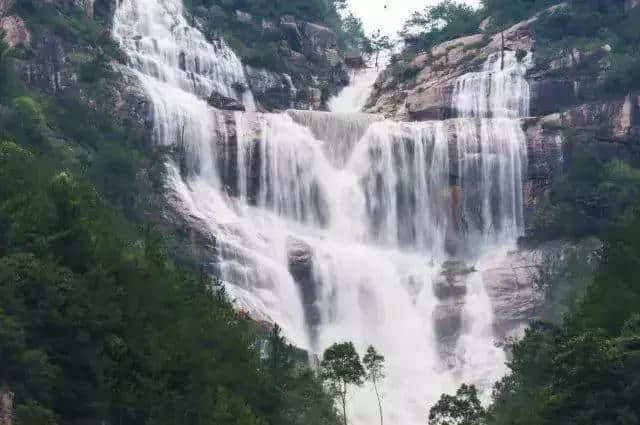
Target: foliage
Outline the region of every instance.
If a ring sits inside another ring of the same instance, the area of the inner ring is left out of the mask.
[[[361,386],[365,375],[365,371],[361,363],[360,358],[352,342],[339,343],[341,344],[336,343],[325,350],[321,364],[322,372],[321,376],[328,381],[331,388],[332,393],[341,399],[342,403],[344,424],[347,425],[346,399],[349,385]]]
[[[63,37],[75,54],[69,64],[79,78],[74,87],[51,94],[18,85],[13,58],[29,52],[8,51],[2,44],[0,84],[0,381],[15,393],[17,425],[48,425],[85,422],[144,424],[200,424],[241,425],[292,424],[331,425],[339,422],[331,398],[306,365],[289,360],[288,349],[263,360],[256,349],[256,326],[235,312],[222,286],[195,268],[176,264],[168,253],[175,236],[157,230],[152,212],[158,208],[154,191],[162,177],[159,156],[132,123],[118,115],[111,102],[120,77],[110,66],[101,66],[121,56],[107,36],[106,22],[86,20],[78,9],[70,5],[54,5],[28,0],[16,3],[16,9],[31,27],[34,47],[49,37]],[[188,257],[188,246],[182,246],[182,256]],[[283,343],[278,333],[273,338]]]
[[[472,385],[468,386],[463,384],[457,391],[455,396],[443,394],[438,402],[429,410],[429,425],[480,425],[486,413],[479,400],[477,394],[477,389]]]
[[[381,398],[378,388],[379,382],[385,377],[384,368],[385,357],[380,354],[377,351],[371,344],[362,360],[366,371],[365,379],[373,383],[373,384],[377,399],[379,408],[380,421],[381,425],[383,424],[383,416]]]
[[[487,16],[491,16],[493,25],[496,29],[500,29],[524,19],[528,18],[539,11],[555,4],[560,3],[560,0],[482,0],[483,7]]]
[[[556,238],[560,236],[575,238],[606,232],[611,222],[636,202],[640,195],[640,170],[619,159],[613,159],[607,163],[597,152],[582,145],[576,145],[568,156],[570,167],[555,180],[550,189],[548,198],[538,205],[534,214],[533,232],[539,239]]]
[[[401,34],[404,39],[416,51],[430,51],[432,47],[439,43],[477,32],[482,16],[479,11],[464,3],[457,3],[450,0],[445,0],[435,6],[427,6],[422,12],[416,11],[406,23]]]
[[[287,59],[279,50],[283,40],[272,32],[263,31],[260,37],[256,38],[256,32],[262,31],[261,24],[263,19],[270,21],[277,25],[284,15],[291,15],[300,20],[316,23],[326,26],[336,33],[340,46],[344,50],[370,51],[369,41],[364,32],[362,21],[350,13],[339,13],[346,8],[345,0],[185,0],[185,7],[197,17],[206,36],[212,40],[222,36],[232,46],[244,63],[256,67],[263,67],[273,71],[295,74],[308,72],[295,62]],[[248,26],[237,19],[236,12],[249,13],[257,24],[252,30],[248,30]],[[302,48],[296,40],[284,40],[290,43],[293,50],[302,53]]]
[[[382,35],[380,30],[378,30],[372,34],[369,41],[370,47],[370,51],[375,54],[375,66],[378,67],[379,60],[379,56],[382,51],[392,49],[395,43],[391,40],[389,36]]]
[[[534,322],[523,340],[514,346],[511,373],[497,384],[494,390],[494,402],[489,411],[489,424],[581,424],[636,423],[640,415],[640,409],[636,401],[640,395],[640,371],[638,360],[640,356],[640,336],[638,324],[638,307],[640,300],[640,289],[634,272],[640,264],[640,206],[627,211],[606,237],[602,257],[593,281],[582,300],[575,303],[560,327]]]
[[[15,423],[18,425],[56,425],[55,417],[51,411],[43,407],[36,402],[30,401],[25,404],[18,406],[15,410]]]
[[[371,53],[377,46],[374,45],[371,39],[366,36],[362,20],[354,15],[349,11],[342,19],[341,30],[337,32],[343,47],[348,51],[353,51],[365,53]],[[384,50],[385,46],[378,46]]]
[[[551,249],[543,255],[534,280],[536,287],[545,294],[545,304],[537,316],[556,324],[561,324],[565,314],[579,303],[593,279],[600,262],[602,243],[597,237],[589,237],[567,246]]]
[[[377,351],[374,347],[370,345],[367,350],[366,354],[363,358],[363,364],[366,370],[366,379],[376,383],[385,377],[384,372],[384,364],[385,358],[380,354]]]
[[[559,57],[573,55],[573,49],[578,49],[588,56],[589,52],[593,52],[605,45],[610,45],[612,52],[605,62],[598,60],[584,60],[576,67],[562,71],[566,76],[582,82],[581,97],[588,101],[599,98],[617,96],[639,88],[638,78],[640,74],[640,36],[636,30],[640,24],[640,10],[636,8],[627,11],[623,0],[606,1],[596,0],[572,0],[565,5],[558,7],[552,11],[544,11],[535,25],[536,37],[540,46],[544,46],[541,54],[537,55],[537,61],[541,65],[547,64],[552,60]]]

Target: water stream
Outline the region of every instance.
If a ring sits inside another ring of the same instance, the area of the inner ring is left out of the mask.
[[[401,425],[424,424],[426,408],[444,392],[453,392],[461,382],[471,382],[486,388],[504,373],[504,353],[494,342],[492,305],[479,272],[460,273],[465,292],[454,300],[436,295],[445,275],[462,263],[482,270],[483,262],[512,247],[522,231],[522,181],[526,163],[525,137],[516,118],[526,114],[529,92],[523,77],[524,67],[510,54],[503,69],[496,68],[496,57],[489,58],[483,71],[459,78],[452,106],[460,118],[443,122],[399,123],[360,113],[375,77],[373,71],[367,71],[330,103],[333,113],[292,111],[281,114],[257,114],[251,93],[235,90],[246,83],[242,64],[222,40],[212,44],[183,18],[181,0],[120,0],[114,21],[114,36],[129,56],[129,65],[152,102],[155,142],[173,148],[178,153],[167,160],[166,187],[168,201],[192,222],[199,223],[216,238],[215,265],[239,306],[260,319],[279,323],[293,343],[319,353],[333,342],[351,340],[362,353],[372,343],[387,357],[387,378],[383,385],[386,424]],[[350,398],[353,424],[370,424],[377,420],[373,390],[365,387]],[[217,111],[205,101],[214,90],[244,103],[248,113]]]

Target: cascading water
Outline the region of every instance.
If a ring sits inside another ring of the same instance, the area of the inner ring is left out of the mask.
[[[524,114],[528,96],[523,67],[509,55],[503,69],[495,69],[496,58],[490,58],[483,72],[460,77],[452,105],[461,118],[443,122],[397,123],[358,113],[370,88],[368,80],[330,103],[342,113],[323,113],[292,111],[282,114],[232,113],[215,110],[205,101],[214,91],[243,102],[248,110],[254,109],[251,94],[236,89],[247,84],[240,61],[222,41],[211,44],[183,18],[181,0],[120,0],[114,20],[114,35],[128,55],[130,68],[137,74],[152,103],[155,143],[173,147],[177,154],[167,160],[167,199],[191,222],[201,223],[216,240],[216,268],[239,304],[264,320],[278,322],[294,344],[319,352],[335,341],[352,340],[361,352],[371,343],[387,356],[387,378],[383,387],[386,423],[402,425],[423,424],[426,406],[444,392],[454,391],[460,382],[473,382],[485,388],[503,373],[504,352],[494,346],[492,305],[478,272],[466,277],[466,298],[459,310],[461,325],[456,338],[448,340],[450,357],[443,356],[443,338],[437,324],[443,305],[435,291],[443,273],[441,265],[453,257],[481,266],[484,257],[495,255],[494,247],[514,242],[522,230],[522,178],[525,162],[524,137],[516,117]],[[351,398],[354,424],[370,424],[377,420],[374,393],[365,387]]]

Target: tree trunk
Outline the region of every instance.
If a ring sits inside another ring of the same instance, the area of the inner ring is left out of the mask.
[[[344,425],[348,425],[346,409],[346,401],[347,389],[347,385],[345,381],[343,384],[342,401],[343,411],[343,415]]]
[[[380,425],[383,425],[383,414],[382,409],[381,400],[377,387],[377,383],[375,377],[373,379],[374,388],[376,395],[378,403],[379,409],[380,421]]]
[[[0,387],[0,425],[12,425],[13,411],[13,393],[4,387]]]

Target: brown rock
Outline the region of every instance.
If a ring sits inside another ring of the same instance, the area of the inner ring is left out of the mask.
[[[640,95],[637,93],[631,93],[623,99],[618,100],[581,105],[558,115],[552,116],[557,119],[559,125],[565,127],[582,128],[595,126],[600,128],[599,138],[610,138],[615,141],[627,141],[631,138],[640,135]]]

